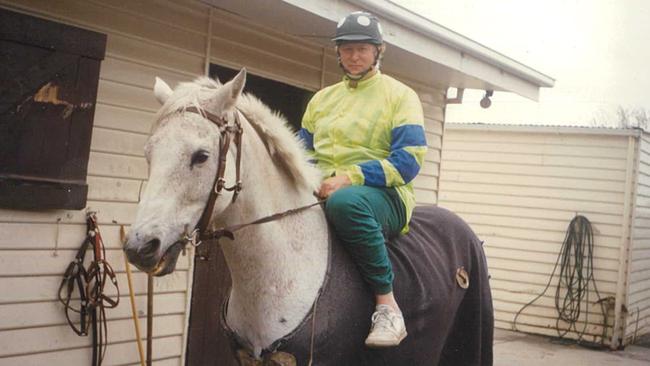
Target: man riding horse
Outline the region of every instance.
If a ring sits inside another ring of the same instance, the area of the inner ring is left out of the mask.
[[[403,316],[393,293],[394,276],[385,243],[389,238],[408,231],[408,225],[415,203],[412,181],[419,172],[427,148],[423,126],[422,107],[417,95],[411,88],[379,71],[381,58],[385,50],[381,27],[376,17],[366,12],[353,12],[338,23],[334,39],[339,65],[344,73],[343,80],[318,92],[309,103],[303,118],[300,135],[325,177],[317,193],[322,198],[327,198],[326,214],[338,237],[352,257],[375,295],[376,310],[372,316],[371,330],[365,342],[368,347],[397,346],[407,335]]]
[[[256,365],[284,355],[301,365],[389,365],[492,366],[493,312],[486,261],[481,241],[461,218],[439,206],[416,206],[411,181],[418,172],[426,149],[422,108],[415,91],[379,72],[379,62],[384,49],[378,20],[368,13],[352,13],[339,23],[335,38],[344,80],[317,93],[307,107],[300,136],[305,143],[300,143],[284,119],[252,95],[242,93],[246,77],[245,69],[225,84],[204,77],[172,88],[159,79],[154,88],[155,97],[163,104],[144,152],[150,166],[148,184],[124,248],[130,262],[156,276],[172,273],[183,246],[221,237],[220,247],[233,283],[222,308],[222,324],[240,360],[250,358]],[[326,212],[314,207],[313,189],[327,199]],[[308,163],[303,144],[307,146],[319,169]],[[330,235],[326,215],[336,232],[338,238]],[[216,299],[212,305],[217,310],[223,302]],[[409,234],[390,238],[410,229]],[[407,325],[411,336],[405,339]]]

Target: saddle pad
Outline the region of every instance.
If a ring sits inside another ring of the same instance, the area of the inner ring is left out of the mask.
[[[492,365],[493,312],[485,259],[481,243],[469,227],[455,214],[436,206],[422,206],[415,209],[408,234],[400,236],[387,244],[395,275],[394,292],[404,314],[409,335],[398,347],[375,349],[365,348],[364,341],[370,327],[370,317],[374,310],[374,296],[342,245],[336,240],[332,240],[328,273],[315,308],[295,331],[274,343],[272,350],[291,353],[296,357],[298,365],[307,365],[311,355],[315,365]],[[459,268],[466,270],[469,276],[469,286],[466,290],[460,286],[456,275]],[[312,332],[314,332],[313,355],[310,351]]]

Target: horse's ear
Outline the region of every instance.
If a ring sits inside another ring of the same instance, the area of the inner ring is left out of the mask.
[[[217,89],[214,95],[205,102],[203,106],[214,113],[222,113],[235,107],[238,97],[242,94],[246,79],[246,70],[244,67],[234,78]]]
[[[238,97],[242,92],[246,81],[247,71],[245,67],[240,70],[240,71],[229,83],[233,83],[232,90],[232,94],[234,98]]]
[[[225,110],[230,109],[235,106],[236,103],[239,96],[242,92],[246,81],[246,75],[247,73],[246,68],[242,68],[240,72],[231,80],[225,84],[224,84],[223,88],[228,91],[224,104],[223,109]]]
[[[154,94],[156,98],[161,105],[165,103],[169,97],[173,92],[169,85],[161,79],[157,77],[155,78],[154,93]]]

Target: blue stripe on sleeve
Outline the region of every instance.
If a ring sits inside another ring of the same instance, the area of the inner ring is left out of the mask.
[[[404,149],[392,151],[387,160],[393,165],[400,174],[405,183],[410,182],[418,173],[420,169],[420,166],[414,156]]]
[[[303,140],[305,144],[305,147],[310,150],[314,150],[313,139],[313,134],[308,131],[307,129],[303,128],[301,128],[298,134],[299,138]]]
[[[361,168],[364,178],[364,184],[368,186],[375,186],[382,187],[386,186],[386,181],[385,174],[381,165],[378,160],[373,160],[358,164]]]
[[[426,146],[426,140],[424,130],[422,126],[413,124],[407,124],[392,129],[391,134],[391,151],[401,149],[408,146]]]

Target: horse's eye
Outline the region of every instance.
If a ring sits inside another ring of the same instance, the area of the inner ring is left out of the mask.
[[[209,154],[207,151],[203,150],[199,150],[194,153],[193,154],[191,160],[191,166],[192,166],[203,163],[209,158]]]

